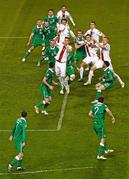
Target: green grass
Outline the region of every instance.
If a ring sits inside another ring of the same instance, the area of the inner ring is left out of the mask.
[[[18,1],[16,0],[1,0],[0,5],[1,9],[0,14],[0,37],[21,36],[28,36],[32,28],[35,24],[36,19],[42,18],[46,15],[49,8],[53,8],[56,12],[62,4],[66,4],[68,7],[76,23],[76,28],[72,28],[75,33],[79,29],[88,30],[88,24],[91,20],[95,20],[100,30],[110,37],[112,63],[114,64],[115,70],[124,80],[126,84],[126,88],[120,89],[118,82],[115,87],[104,93],[107,104],[115,114],[116,120],[116,125],[111,125],[111,120],[107,117],[106,125],[108,132],[108,142],[115,151],[113,155],[108,158],[106,162],[101,162],[96,160],[96,156],[98,144],[97,138],[92,128],[92,123],[87,114],[91,107],[90,101],[94,99],[95,93],[94,85],[98,80],[101,71],[97,71],[93,81],[93,85],[89,87],[83,87],[83,83],[74,82],[71,87],[71,93],[68,97],[68,101],[64,117],[61,131],[57,132],[27,132],[27,144],[25,153],[24,164],[26,171],[36,171],[46,169],[62,169],[62,171],[49,172],[34,174],[15,175],[11,174],[0,176],[0,178],[76,178],[129,178],[129,146],[128,119],[129,100],[128,96],[129,88],[129,78],[128,42],[129,36],[128,32],[129,26],[128,22],[129,16],[129,0],[114,0],[102,1],[92,0],[93,4],[88,0],[81,0],[78,4],[78,0],[64,1],[59,0],[55,1],[51,0],[47,1],[37,0],[39,1],[25,0]],[[55,129],[57,125],[60,113],[63,97],[59,95],[57,87],[55,87],[52,105],[49,108],[49,116],[45,117],[40,115],[36,115],[33,111],[33,105],[40,100],[39,85],[47,66],[45,63],[40,69],[36,67],[37,60],[41,55],[40,48],[37,48],[30,57],[28,63],[22,63],[21,59],[27,47],[26,46],[27,39],[4,39],[0,38],[0,123],[0,129],[10,129],[16,118],[22,110],[28,111],[28,129]],[[12,158],[16,155],[15,146],[8,141],[9,133],[5,132],[0,132],[0,173],[6,173],[8,164]],[[66,168],[87,167],[95,167],[92,169],[83,169],[79,170],[63,171]]]

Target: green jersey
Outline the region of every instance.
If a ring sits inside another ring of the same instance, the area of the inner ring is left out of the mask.
[[[49,25],[55,28],[57,27],[57,24],[59,20],[56,16],[49,17],[51,16],[47,16],[42,20],[45,22],[49,22]]]
[[[75,43],[78,45],[80,45],[84,43],[85,42],[85,38],[84,37],[80,38],[76,37],[75,39]],[[85,45],[76,50],[77,51],[84,51],[85,53]]]
[[[107,82],[111,83],[111,82],[115,81],[115,78],[112,71],[111,71],[109,67],[108,66],[105,70],[104,68],[104,78],[102,82]]]
[[[72,67],[77,69],[77,65],[73,54],[71,51],[68,55],[66,63],[67,68],[68,66],[72,66]]]
[[[46,73],[45,76],[47,78],[47,82],[50,86],[51,85],[54,77],[54,71],[50,68],[49,68]],[[46,86],[45,83],[44,85]]]
[[[92,110],[92,112],[94,116],[93,121],[94,119],[94,123],[96,123],[100,125],[104,125],[105,115],[106,109],[107,107],[108,106],[103,103],[98,102],[98,103],[93,106],[91,112]]]
[[[56,46],[54,47],[48,46],[45,50],[43,57],[46,58],[44,57],[48,57],[49,58],[48,62],[50,63],[51,62],[55,62],[55,57],[57,54],[59,50],[60,49]]]
[[[43,39],[43,26],[40,26],[42,27],[35,26],[32,31],[32,32],[34,35],[32,41],[37,40],[38,41]]]
[[[51,26],[45,27],[44,25],[43,30],[44,38],[47,42],[48,41],[56,37],[56,30]]]
[[[14,140],[17,141],[21,141],[19,142],[25,143],[26,139],[26,131],[27,123],[25,118],[21,117],[22,118],[18,118],[15,123],[11,130],[11,135],[12,135]]]

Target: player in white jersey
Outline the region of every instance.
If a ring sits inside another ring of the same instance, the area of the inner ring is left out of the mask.
[[[91,80],[95,70],[101,68],[103,68],[104,62],[104,61],[108,61],[110,64],[110,68],[113,72],[115,76],[119,82],[122,88],[124,88],[125,84],[121,79],[118,74],[116,74],[114,70],[111,62],[110,53],[110,44],[108,44],[109,40],[109,38],[108,37],[104,37],[102,41],[102,43],[100,43],[96,41],[96,43],[100,49],[100,57],[99,61],[94,64],[91,68],[90,73],[89,71],[88,81],[84,84],[86,85],[91,84]]]
[[[60,43],[58,44],[59,50],[55,58],[56,60],[55,67],[55,71],[60,83],[61,87],[60,94],[64,94],[64,90],[63,92],[64,89],[64,87],[67,93],[68,94],[69,94],[69,90],[68,79],[66,77],[66,63],[69,53],[70,52],[72,51],[72,47],[69,44],[70,42],[68,37],[65,37],[64,43]]]
[[[68,24],[67,23],[67,19],[62,19],[60,24],[58,24],[57,29],[58,34],[57,38],[57,42],[59,43],[63,43],[65,38],[66,37],[70,37],[75,38],[75,36],[73,32],[71,30]]]
[[[71,14],[67,11],[67,7],[64,5],[62,5],[62,6],[58,13],[57,12],[57,16],[61,22],[61,19],[65,19],[63,18],[68,19],[72,22],[73,26],[75,26],[75,24],[72,17],[71,18]]]
[[[85,33],[85,37],[87,34],[90,34],[92,39],[97,40],[95,41],[99,42],[99,38],[102,37],[106,36],[100,31],[101,30],[96,29],[96,23],[93,21],[91,21],[90,24],[90,29]]]
[[[92,39],[90,34],[87,34],[86,37],[86,42],[85,46],[86,54],[87,54],[86,58],[84,58],[80,66],[80,78],[81,82],[83,80],[84,66],[87,65],[91,65],[95,64],[98,60],[99,59],[96,52],[96,46],[94,40]]]

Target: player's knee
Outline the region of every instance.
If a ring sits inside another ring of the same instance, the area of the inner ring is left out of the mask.
[[[24,154],[23,153],[19,153],[18,157],[21,158],[25,157],[24,156]]]
[[[75,78],[75,74],[73,74],[70,76],[70,80],[73,81]]]
[[[50,103],[49,99],[47,99],[44,101],[46,102],[44,103],[49,105]]]

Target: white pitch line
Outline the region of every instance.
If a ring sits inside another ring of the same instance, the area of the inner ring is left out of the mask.
[[[5,175],[17,175],[32,174],[45,173],[49,172],[53,172],[66,171],[82,170],[89,169],[94,169],[95,167],[90,166],[87,166],[83,167],[74,167],[70,168],[58,169],[47,169],[35,171],[20,172],[19,174],[19,172],[13,173],[0,173],[0,176]]]
[[[66,107],[68,94],[66,93],[65,93],[62,105],[61,110],[60,116],[58,121],[57,130],[60,131],[62,126],[63,119]]]
[[[53,132],[58,130],[56,129],[28,129],[27,132],[52,132],[53,130]],[[10,130],[0,130],[0,132],[10,132]]]
[[[10,37],[12,36],[8,37],[4,36],[6,37],[0,37],[0,39],[24,39],[29,38],[27,36],[19,37],[12,37],[14,36]]]

